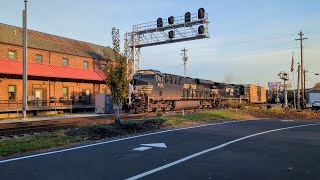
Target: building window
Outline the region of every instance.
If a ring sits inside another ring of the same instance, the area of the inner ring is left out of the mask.
[[[102,69],[103,70],[104,70],[106,66],[107,65],[103,64],[101,65]]]
[[[8,59],[17,59],[17,53],[18,52],[14,51],[9,50],[8,53]]]
[[[89,68],[89,63],[86,61],[83,62],[83,67],[87,69]]]
[[[35,62],[38,63],[42,63],[43,61],[43,56],[39,54],[36,54],[35,57]]]
[[[63,58],[62,61],[62,65],[64,66],[68,66],[69,64],[69,62],[67,58]]]
[[[68,98],[68,87],[63,87],[63,91],[62,89],[63,93],[63,97],[65,98]]]
[[[16,100],[16,86],[12,85],[9,85],[8,88],[8,99],[11,100]]]
[[[91,97],[90,90],[86,89],[84,89],[82,93],[82,95],[85,101],[86,100],[90,100]]]

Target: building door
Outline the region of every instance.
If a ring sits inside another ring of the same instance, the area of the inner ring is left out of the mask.
[[[42,102],[43,98],[42,99],[43,90],[41,89],[36,89],[34,90],[36,102],[35,106],[37,106],[41,107],[42,106]]]

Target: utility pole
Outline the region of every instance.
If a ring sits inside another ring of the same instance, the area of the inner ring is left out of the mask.
[[[186,77],[186,63],[188,58],[187,55],[187,51],[189,51],[185,48],[184,48],[180,51],[184,52],[182,53],[183,57],[184,69],[184,77]]]
[[[300,81],[301,67],[299,63],[298,64],[298,75],[297,90],[297,108],[300,109]]]
[[[306,73],[309,72],[304,69],[304,73],[303,71],[304,74],[303,78],[304,76],[304,92],[306,89]]]
[[[303,71],[304,73],[304,68],[303,53],[303,40],[309,39],[307,38],[303,38],[304,34],[301,30],[298,35],[301,37],[298,39],[294,39],[300,41],[300,45],[301,57],[301,81],[302,97],[302,102],[304,102],[305,97],[305,80],[304,75]],[[302,105],[303,109],[304,107],[304,103]]]
[[[23,10],[23,103],[22,101],[23,107],[22,106],[23,114],[23,118],[25,118],[27,117],[26,113],[28,108],[27,101],[27,83],[28,79],[27,74],[27,5],[28,1],[26,0],[25,1],[25,10]]]
[[[294,109],[298,108],[296,106],[296,100],[295,89],[294,84],[295,86],[295,80],[294,76],[295,78],[294,69],[294,52],[292,52],[292,65],[291,70],[293,74],[292,78],[293,76],[292,80],[293,78],[293,81],[292,85],[293,83],[293,88],[294,102]]]

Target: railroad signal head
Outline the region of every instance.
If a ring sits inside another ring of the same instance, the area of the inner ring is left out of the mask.
[[[172,30],[168,32],[169,39],[174,39],[175,37],[175,32]]]
[[[185,23],[187,23],[191,22],[191,14],[192,13],[188,12],[186,13],[185,14]]]
[[[199,35],[203,35],[205,32],[205,27],[202,25],[198,27],[198,33]]]
[[[203,8],[199,8],[198,13],[198,17],[199,19],[203,19],[205,16],[205,9]]]
[[[174,17],[172,16],[171,15],[168,19],[168,23],[171,25],[174,24]]]
[[[162,18],[158,18],[157,21],[157,26],[158,28],[163,27],[163,19]]]

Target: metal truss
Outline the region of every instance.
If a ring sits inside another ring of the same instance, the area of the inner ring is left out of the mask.
[[[206,13],[203,19],[199,19],[196,13],[191,14],[190,22],[185,22],[185,17],[183,16],[174,17],[174,24],[169,24],[168,20],[163,18],[163,27],[157,27],[157,21],[135,25],[133,27],[133,32],[126,33],[125,44],[125,53],[128,58],[128,64],[131,68],[132,75],[139,70],[140,66],[140,48],[145,47],[180,42],[200,39],[209,38],[208,27],[209,20]],[[198,32],[198,27],[204,25],[204,32],[200,34]],[[173,38],[169,38],[168,34],[171,30],[175,33]]]

